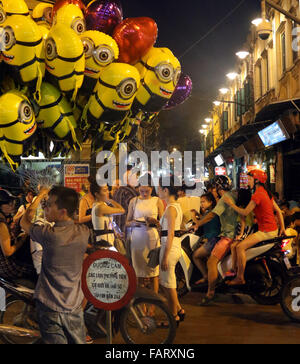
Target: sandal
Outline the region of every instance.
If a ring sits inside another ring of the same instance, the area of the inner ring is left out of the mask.
[[[227,282],[227,285],[230,286],[242,286],[246,284],[246,281],[245,280],[241,281],[235,279],[235,280]]]
[[[211,302],[213,302],[215,297],[213,296],[214,297],[209,297],[207,296],[205,297],[196,305],[204,307],[209,306]]]
[[[177,316],[179,316],[180,320],[180,322],[183,322],[185,319],[186,314],[182,308],[179,312],[178,310]]]
[[[178,316],[180,315],[175,315],[177,316],[173,316],[176,323],[177,327],[178,328],[181,321],[180,317]],[[178,318],[180,319],[177,319]]]

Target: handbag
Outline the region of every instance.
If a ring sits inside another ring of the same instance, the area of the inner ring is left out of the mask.
[[[157,247],[159,248],[152,249],[149,253],[147,257],[149,259],[148,264],[147,262],[148,267],[155,269],[160,263],[160,259],[159,261],[161,247]]]

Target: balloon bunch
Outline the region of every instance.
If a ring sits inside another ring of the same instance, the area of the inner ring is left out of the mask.
[[[184,102],[190,96],[192,89],[192,80],[187,76],[182,74],[180,62],[168,48],[154,48],[158,34],[158,29],[154,20],[146,17],[123,19],[123,11],[119,0],[94,0],[86,7],[81,0],[57,0],[54,5],[42,2],[30,12],[24,0],[0,0],[0,156],[15,170],[19,165],[21,156],[38,155],[40,151],[48,158],[68,155],[71,150],[80,150],[83,142],[91,140],[93,153],[103,150],[114,151],[120,142],[125,142],[135,137],[140,126],[144,127],[152,123],[162,110],[169,110]]]

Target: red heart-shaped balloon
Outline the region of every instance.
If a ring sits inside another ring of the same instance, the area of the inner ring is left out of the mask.
[[[157,39],[158,33],[158,28],[156,23],[153,19],[146,17],[141,17],[139,18],[130,18],[126,19],[120,24],[115,28],[114,32],[113,37],[116,41],[119,47],[120,51],[119,62],[127,63],[133,65],[137,63],[140,59],[144,57],[155,44]]]

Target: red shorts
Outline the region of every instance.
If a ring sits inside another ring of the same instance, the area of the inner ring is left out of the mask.
[[[221,237],[217,244],[215,246],[211,254],[216,257],[219,261],[222,261],[225,256],[227,255],[234,240],[229,238],[223,237]]]

